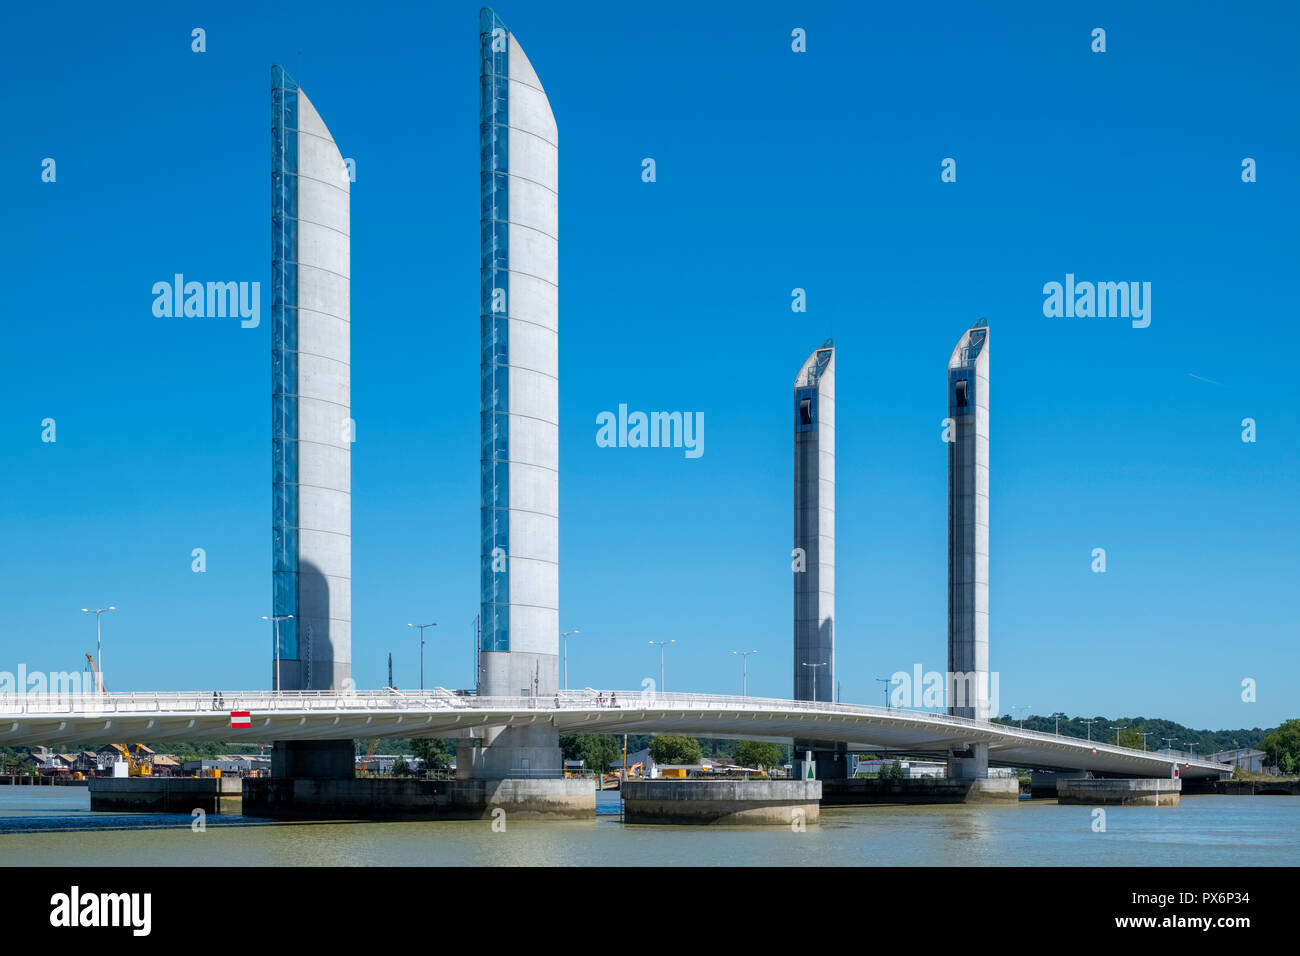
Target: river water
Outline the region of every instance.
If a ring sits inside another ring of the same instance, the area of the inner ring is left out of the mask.
[[[879,806],[822,809],[820,823],[797,833],[790,828],[629,826],[619,822],[618,792],[597,794],[597,816],[590,821],[510,822],[504,832],[494,832],[490,821],[351,823],[284,823],[234,816],[207,815],[205,832],[194,832],[189,815],[91,813],[85,787],[0,787],[0,866],[33,865],[87,866],[498,865],[680,865],[899,866],[955,865],[1244,866],[1293,865],[1300,861],[1300,799],[1284,796],[1184,796],[1178,808],[1106,807],[1105,832],[1093,832],[1093,807],[1059,805],[1053,800],[1022,800],[1019,805]]]

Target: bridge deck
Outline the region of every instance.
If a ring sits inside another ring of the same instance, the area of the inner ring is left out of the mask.
[[[1176,765],[1184,778],[1218,777],[1231,772],[1225,765],[1199,758],[1150,752],[946,715],[859,705],[717,695],[615,692],[617,707],[588,692],[566,692],[555,698],[492,698],[456,694],[439,688],[422,694],[389,690],[348,692],[226,692],[217,710],[210,693],[173,693],[0,695],[0,745],[85,744],[246,739],[251,742],[372,737],[467,737],[489,727],[548,722],[564,733],[673,733],[697,736],[765,740],[811,739],[845,743],[855,750],[886,750],[939,754],[974,743],[988,743],[990,764],[1049,770],[1082,770],[1127,776],[1169,777]],[[231,711],[251,712],[250,729],[231,728]]]

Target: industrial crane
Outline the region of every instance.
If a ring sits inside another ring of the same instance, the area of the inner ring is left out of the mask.
[[[86,653],[86,657],[88,661],[93,674],[95,675],[97,688],[106,693],[106,687],[96,665],[93,657],[90,653]]]

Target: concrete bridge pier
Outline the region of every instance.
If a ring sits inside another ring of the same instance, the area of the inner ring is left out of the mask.
[[[481,737],[459,739],[457,743],[457,779],[450,785],[470,815],[485,816],[499,806],[508,813],[527,819],[595,817],[595,783],[589,779],[568,779],[564,777],[562,752],[558,745],[558,731],[548,718],[522,726],[485,729]]]
[[[352,779],[355,775],[355,742],[351,739],[338,740],[308,741],[273,741],[271,777],[326,780],[339,779]]]
[[[792,776],[796,779],[842,780],[848,778],[848,758],[846,745],[824,744],[800,741],[796,741],[794,748],[793,771]]]
[[[967,745],[965,750],[953,750],[948,760],[948,774],[949,778],[984,780],[988,779],[988,745],[984,743],[973,743]]]
[[[1176,778],[1128,778],[1059,780],[1057,786],[1058,803],[1065,804],[1175,807],[1180,805],[1182,780]]]
[[[511,778],[532,779],[564,779],[562,752],[558,745],[558,732],[548,718],[542,723],[517,727],[485,728],[481,737],[463,738],[457,744],[457,779],[499,780]]]
[[[1053,771],[1033,770],[1031,774],[1031,797],[1055,797],[1058,792],[1058,787],[1061,782],[1091,779],[1091,774],[1087,771]]]

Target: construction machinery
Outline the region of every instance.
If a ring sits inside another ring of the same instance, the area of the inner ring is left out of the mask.
[[[369,773],[371,759],[373,758],[379,742],[379,738],[372,738],[365,756],[362,760],[358,771],[362,774],[368,775]]]
[[[107,691],[101,675],[96,665],[93,657],[90,653],[86,653],[86,657],[92,672],[95,677],[96,687],[98,691],[103,692]]]

